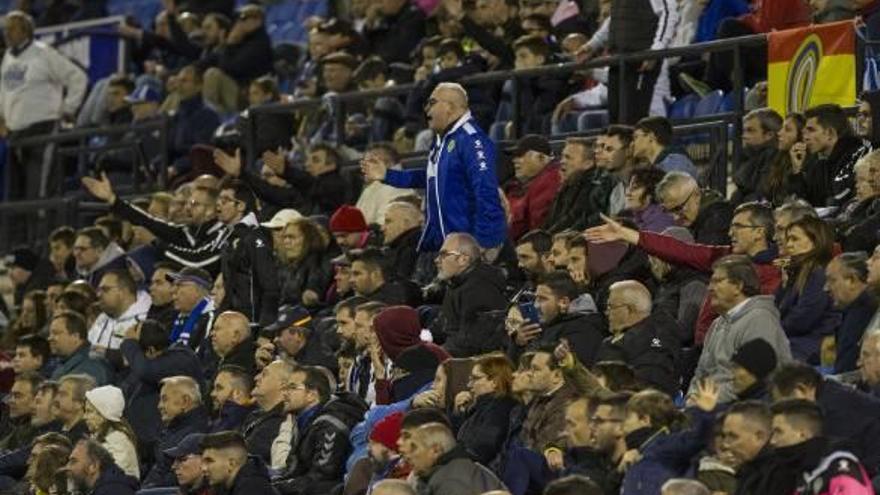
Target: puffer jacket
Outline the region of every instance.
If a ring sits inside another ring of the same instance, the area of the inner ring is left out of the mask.
[[[711,327],[690,386],[689,393],[695,392],[697,384],[705,378],[712,378],[719,387],[719,402],[726,402],[737,400],[733,388],[733,374],[730,359],[740,347],[751,340],[763,339],[774,348],[778,362],[783,363],[791,360],[789,341],[782,328],[779,313],[771,296],[760,295],[749,298],[742,307],[718,317]]]

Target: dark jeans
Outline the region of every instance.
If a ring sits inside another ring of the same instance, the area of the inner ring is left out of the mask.
[[[657,60],[654,69],[649,71],[639,72],[640,62],[625,65],[621,81],[621,71],[619,65],[613,65],[609,68],[608,103],[611,123],[633,125],[640,119],[648,115],[656,81],[660,71],[662,60]],[[621,96],[623,99],[625,108],[621,109]]]
[[[34,124],[25,129],[11,132],[9,136],[11,145],[9,154],[8,171],[8,192],[7,197],[12,200],[31,199],[55,195],[60,184],[58,171],[52,169],[52,156],[54,145],[41,144],[22,146],[16,146],[14,141],[18,139],[50,134],[55,130],[56,121],[46,121]]]
[[[540,494],[548,483],[553,480],[554,476],[547,464],[543,455],[521,446],[511,446],[508,450],[508,455],[503,474],[503,481],[512,495]]]

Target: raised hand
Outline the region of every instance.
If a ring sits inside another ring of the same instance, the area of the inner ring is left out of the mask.
[[[227,174],[233,177],[239,177],[241,170],[241,151],[238,147],[235,152],[234,156],[230,155],[219,149],[215,149],[213,156],[216,165],[222,169]]]
[[[81,182],[86,189],[91,195],[100,200],[111,204],[115,202],[116,196],[113,190],[112,185],[105,173],[102,172],[101,177],[98,179],[91,177],[82,177]]]
[[[361,169],[366,181],[371,182],[379,182],[384,181],[387,171],[387,166],[379,159],[374,155],[367,153],[361,161]]]
[[[283,176],[286,164],[285,155],[283,148],[279,147],[277,151],[266,150],[262,156],[263,163],[269,167],[276,175]]]
[[[536,323],[524,323],[515,331],[515,341],[518,346],[523,347],[540,335],[542,331],[540,324]]]
[[[789,154],[792,165],[793,172],[797,174],[801,172],[805,159],[807,151],[805,143],[801,142],[798,142],[793,145],[789,151]]]
[[[619,241],[624,241],[634,245],[639,243],[639,233],[637,230],[625,227],[618,222],[603,214],[602,213],[601,217],[605,224],[587,229],[582,233],[588,241],[601,243]]]
[[[715,381],[711,379],[706,379],[698,381],[696,391],[691,398],[692,404],[706,412],[712,412],[716,407],[719,399],[720,391]]]
[[[461,413],[465,411],[472,405],[473,401],[473,396],[471,392],[467,391],[462,391],[457,394],[454,400],[454,406],[455,410]]]

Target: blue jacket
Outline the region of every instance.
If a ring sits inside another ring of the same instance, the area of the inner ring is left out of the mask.
[[[496,167],[496,152],[494,144],[468,112],[464,115],[440,138],[435,138],[426,169],[406,171],[388,170],[384,183],[400,188],[413,188],[426,189],[426,221],[418,247],[418,251],[438,251],[448,233],[465,232],[474,236],[483,248],[499,247],[506,239],[507,229],[505,214],[500,201]]]
[[[788,284],[779,288],[776,294],[776,305],[779,309],[782,326],[790,342],[792,355],[795,359],[812,364],[819,364],[820,341],[823,337],[834,334],[841,321],[841,314],[835,309],[831,297],[824,289],[826,279],[823,267],[816,268],[810,274],[802,291],[798,292],[795,282],[799,266],[790,266]]]

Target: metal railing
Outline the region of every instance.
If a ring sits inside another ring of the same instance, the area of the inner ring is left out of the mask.
[[[744,103],[744,86],[742,64],[742,49],[766,44],[766,35],[760,34],[659,50],[638,52],[599,57],[584,63],[563,63],[530,69],[497,71],[473,75],[458,81],[469,86],[492,85],[512,80],[512,140],[518,136],[522,128],[522,112],[519,94],[523,81],[544,76],[569,75],[576,71],[618,65],[620,78],[627,77],[627,66],[640,61],[700,55],[711,53],[729,52],[733,54],[733,111],[672,123],[677,133],[710,133],[710,164],[707,182],[713,187],[723,190],[726,186],[727,163],[738,163],[742,149],[739,139],[733,139],[728,150],[728,141],[733,128],[733,137],[740,134]],[[270,104],[250,109],[242,140],[247,164],[256,162],[256,114],[289,113],[313,109],[321,105],[330,104],[336,139],[341,142],[345,137],[346,106],[380,97],[408,95],[417,85],[410,83],[380,89],[342,93],[322,98],[304,98],[293,102]],[[167,118],[159,121],[136,125],[112,126],[89,129],[77,129],[49,135],[29,137],[9,143],[14,146],[55,143],[76,145],[58,155],[77,155],[81,163],[87,155],[97,150],[88,147],[87,139],[100,135],[120,135],[139,129],[160,129],[162,150],[167,150],[168,128]],[[4,231],[1,227],[10,223],[8,219],[24,211],[49,210],[61,203],[69,218],[77,218],[81,194],[71,198],[42,200],[23,203],[0,203],[0,236]],[[168,163],[167,151],[161,153],[162,160],[161,175],[157,187],[166,185],[164,174]],[[551,140],[564,138],[569,135],[591,136],[599,134],[599,129],[585,132],[550,136]],[[407,155],[408,162],[424,158],[423,153]],[[619,105],[624,110],[628,104],[622,93]],[[509,146],[511,141],[501,141],[500,146]],[[0,248],[9,248],[0,241]],[[88,171],[81,168],[80,174]]]

